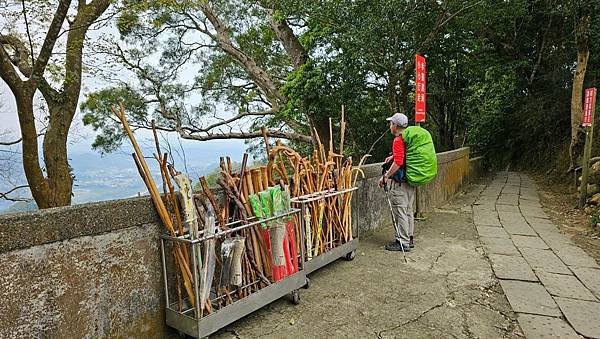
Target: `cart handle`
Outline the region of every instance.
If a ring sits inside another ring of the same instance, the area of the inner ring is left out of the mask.
[[[235,232],[257,225],[267,222],[285,217],[294,214],[299,213],[300,209],[295,208],[291,208],[290,210],[282,214],[267,218],[254,221],[247,224],[225,230],[211,235],[196,239],[190,239],[186,236],[175,237],[168,235],[164,234],[160,236],[161,238],[176,241],[192,244],[194,244],[209,240],[215,238],[224,236],[231,233]],[[237,224],[241,221],[236,221],[231,223],[227,224],[228,226]]]

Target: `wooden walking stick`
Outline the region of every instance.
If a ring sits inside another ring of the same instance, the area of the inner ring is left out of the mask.
[[[265,126],[261,127],[261,132],[264,140],[266,152],[267,156],[270,152],[270,146],[268,140],[267,131],[265,127],[263,127]]]
[[[202,310],[206,309],[209,313],[213,310],[210,301],[210,295],[214,274],[216,257],[215,248],[215,244],[216,238],[205,240],[204,251],[204,263],[201,269],[201,283],[202,281],[200,292]],[[206,212],[205,221],[204,236],[209,237],[215,235],[217,229],[215,222],[215,213],[213,209],[209,207],[209,208]]]
[[[255,186],[254,188],[251,172],[250,170],[247,170],[245,173],[244,177],[246,181],[246,183],[248,190],[248,195],[251,195],[256,193],[259,191],[255,191]]]
[[[226,158],[227,164],[227,168],[229,173],[233,173],[233,167],[231,159],[228,155]]]
[[[135,153],[134,159],[142,177],[150,193],[153,202],[162,222],[172,236],[177,236],[173,226],[172,221],[161,198],[156,185],[136,139],[126,119],[124,106],[121,104],[120,109],[112,108],[113,112],[120,121],[133,146]],[[191,304],[195,306],[195,296],[193,291],[191,282],[192,278],[188,267],[185,266],[184,257],[182,252],[180,246],[176,245],[175,250],[177,261],[183,274],[185,288]]]
[[[343,151],[344,149],[344,142],[346,125],[345,118],[345,109],[344,105],[342,105],[341,112],[341,119],[340,136],[340,140],[339,151],[340,155],[344,155]]]
[[[261,179],[263,183],[263,185],[262,183],[264,189],[268,189],[269,187],[269,181],[267,168],[266,166],[262,166],[260,167],[261,175]]]
[[[215,260],[214,239],[210,239],[205,244],[204,262],[202,252],[199,244],[193,244],[192,246],[196,247],[194,250],[199,273],[198,282],[200,294],[201,316],[206,308],[210,313],[211,309],[210,301],[208,296],[212,283],[212,279],[214,271]],[[180,190],[182,203],[185,214],[185,222],[189,229],[191,240],[201,239],[198,227],[198,220],[193,200],[193,193],[191,185],[191,180],[186,176],[182,174],[178,174],[174,178]],[[214,215],[213,209],[209,209],[205,218],[205,236],[209,236],[215,234]]]
[[[220,208],[214,195],[210,189],[205,177],[203,175],[200,179],[201,186],[203,190],[205,195],[208,199],[214,210],[219,222],[221,228],[226,229],[228,228],[226,224],[227,224],[222,213]]]
[[[176,193],[175,192],[174,187],[171,181],[170,172],[167,165],[167,153],[164,153],[163,160],[161,166],[161,172],[165,174],[163,174],[164,179],[169,192],[170,193],[166,195],[169,201],[170,200],[174,210],[175,218],[178,228],[178,235],[182,237],[185,233],[184,226]],[[187,246],[181,246],[181,250],[183,253],[185,262],[189,267],[189,254]]]
[[[263,186],[262,175],[260,169],[251,169],[251,173],[252,183],[254,188],[256,192],[260,192],[266,189]]]
[[[333,139],[332,124],[332,120],[330,116],[329,119],[329,152],[328,152],[329,154],[333,153],[334,149],[333,148]]]

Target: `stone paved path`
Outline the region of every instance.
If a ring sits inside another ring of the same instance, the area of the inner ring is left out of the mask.
[[[467,193],[458,196],[446,205],[427,215],[427,220],[418,223],[415,228],[416,248],[409,255],[409,264],[404,263],[401,253],[391,253],[384,250],[384,245],[393,238],[392,225],[382,225],[374,232],[362,237],[356,258],[351,262],[340,260],[310,275],[312,287],[301,291],[301,304],[294,306],[284,298],[221,330],[210,338],[411,338],[503,338],[522,339],[521,329],[484,252],[472,221],[472,206],[484,186],[472,185]]]
[[[511,172],[505,172],[497,175],[491,183],[484,188],[473,206],[473,219],[482,244],[490,260],[495,274],[512,308],[516,312],[520,326],[527,338],[579,338],[579,334],[587,337],[600,338],[600,268],[596,262],[566,236],[561,234],[542,209],[538,193],[532,180],[527,175]]]

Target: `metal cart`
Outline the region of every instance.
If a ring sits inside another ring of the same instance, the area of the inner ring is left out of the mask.
[[[341,244],[325,252],[311,258],[304,255],[303,261],[304,263],[304,271],[307,275],[335,261],[340,258],[344,258],[349,261],[353,260],[359,244],[359,230],[357,227],[356,232],[352,231],[353,235],[353,239],[347,242]],[[300,219],[301,233],[306,232],[305,217],[308,212],[308,204],[340,195],[349,193],[358,189],[358,187],[355,187],[338,191],[333,189],[296,197],[292,198],[291,201],[294,206],[299,207],[301,211]],[[301,239],[306,239],[305,234],[303,234]],[[304,248],[301,252],[305,254]],[[308,280],[307,285],[308,288]]]
[[[272,283],[209,314],[201,317],[200,303],[198,299],[200,287],[197,279],[198,265],[195,254],[200,251],[203,243],[211,239],[224,237],[232,233],[256,226],[262,223],[297,215],[301,210],[292,208],[289,212],[273,217],[258,220],[254,218],[251,222],[243,225],[239,221],[228,223],[226,229],[215,234],[197,239],[190,239],[189,235],[174,237],[166,235],[161,235],[161,251],[166,302],[166,324],[181,332],[196,338],[204,338],[239,319],[290,293],[292,294],[292,301],[296,304],[300,302],[299,289],[307,284],[307,279],[304,271],[300,265],[298,271],[280,281]],[[184,307],[180,308],[180,302],[174,301],[169,297],[175,287],[170,285],[174,279],[169,277],[167,262],[171,258],[167,256],[167,246],[172,246],[178,243],[191,247],[192,267],[194,274],[193,289],[196,297],[195,308],[188,302],[184,302]],[[225,294],[218,297],[214,286],[211,286],[210,303],[218,306],[219,299],[226,298]],[[241,286],[240,289],[261,283],[257,277],[257,280],[245,286]],[[303,243],[302,234],[296,234],[296,239]],[[236,290],[232,290],[230,294],[235,296]]]

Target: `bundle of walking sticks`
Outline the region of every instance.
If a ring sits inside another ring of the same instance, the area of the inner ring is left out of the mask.
[[[198,241],[191,245],[185,242],[174,241],[172,250],[175,262],[176,291],[179,311],[199,305],[200,312],[196,317],[202,317],[245,297],[298,271],[299,228],[293,218],[285,217],[290,210],[290,187],[282,181],[277,183],[268,175],[267,166],[251,169],[247,168],[248,154],[244,155],[241,170],[234,171],[230,157],[221,158],[218,184],[222,190],[222,197],[217,197],[209,186],[205,177],[199,178],[202,194],[194,194],[190,178],[179,172],[168,162],[169,154],[162,152],[155,129],[153,129],[156,148],[154,156],[160,167],[163,190],[162,197],[155,182],[140,148],[125,116],[124,106],[112,109],[120,121],[134,148],[133,158],[140,174],[148,189],[155,207],[170,237],[187,238]],[[239,227],[258,220],[269,220],[250,227]],[[175,191],[174,183],[178,186],[179,192]]]
[[[273,149],[269,149],[268,141],[266,143],[269,155],[267,170],[270,180],[280,180],[290,186],[291,194],[295,201],[307,200],[304,216],[305,234],[305,259],[309,260],[342,244],[352,240],[353,236],[351,208],[352,191],[333,196],[327,197],[328,193],[341,192],[355,187],[359,175],[365,176],[360,167],[369,155],[363,156],[357,167],[353,166],[352,157],[344,158],[343,154],[345,127],[343,108],[340,134],[339,153],[335,153],[334,147],[331,117],[329,121],[329,145],[327,153],[316,130],[314,132],[317,146],[310,157],[303,157],[294,150],[283,145],[278,141]],[[322,196],[324,199],[312,199]]]
[[[198,178],[202,192],[195,193],[190,178],[173,167],[168,153],[162,153],[156,131],[153,127],[156,150],[154,157],[159,166],[162,182],[162,195],[154,180],[141,150],[125,116],[123,105],[112,110],[120,121],[135,151],[132,155],[141,177],[147,187],[154,205],[169,235],[186,241],[173,241],[172,252],[176,269],[174,273],[176,282],[174,291],[168,291],[176,294],[179,312],[193,307],[197,317],[202,317],[245,297],[271,284],[286,278],[301,269],[303,260],[308,260],[353,239],[351,207],[352,191],[347,190],[355,187],[358,176],[362,174],[360,167],[367,157],[363,157],[357,166],[353,165],[352,158],[343,156],[345,125],[343,110],[338,151],[335,153],[331,118],[329,122],[329,146],[326,150],[315,130],[316,148],[310,156],[305,157],[278,141],[272,147],[264,128],[263,135],[268,157],[268,165],[248,169],[248,155],[245,153],[240,170],[235,170],[229,157],[221,157],[218,184],[222,194],[215,194],[204,177]],[[300,228],[299,213],[291,217],[291,200],[304,201],[304,229]],[[342,190],[343,194],[331,195]],[[306,257],[299,256],[303,251]]]

